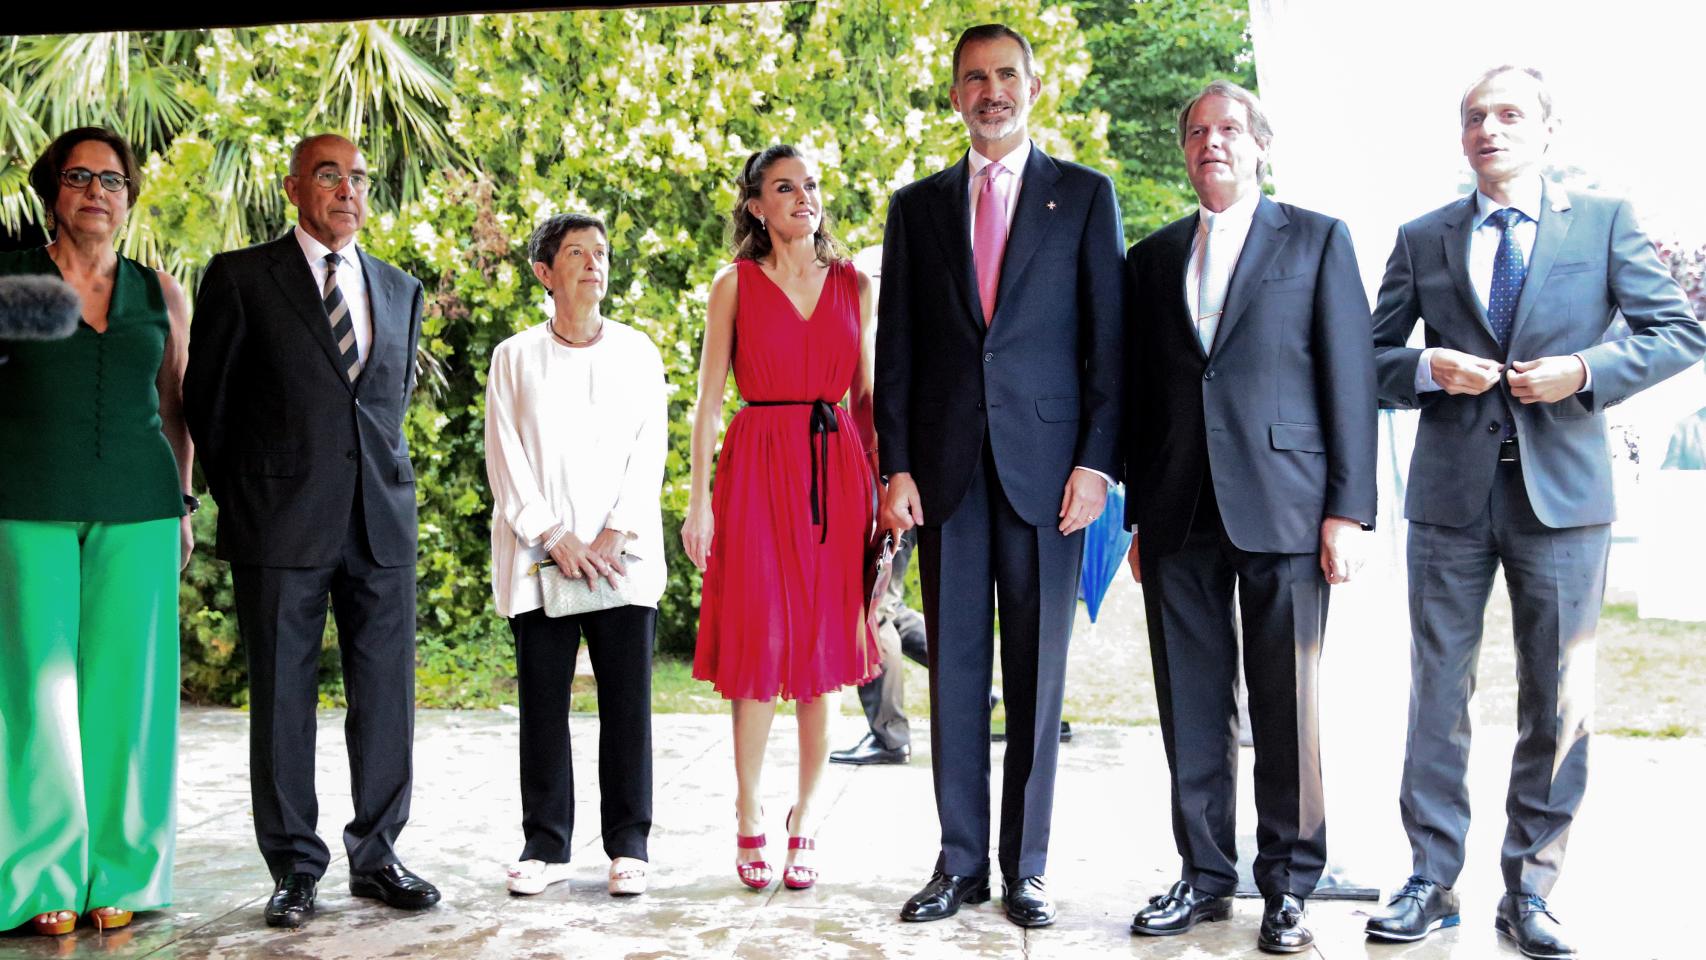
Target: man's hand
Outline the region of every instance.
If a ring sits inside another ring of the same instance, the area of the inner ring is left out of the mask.
[[[1128,552],[1127,559],[1134,582],[1141,584],[1142,580],[1139,552],[1139,542],[1138,533],[1134,529],[1132,540]]]
[[[1433,380],[1447,393],[1453,395],[1479,395],[1496,386],[1503,366],[1495,361],[1448,348],[1438,348],[1431,354],[1429,369]]]
[[[187,567],[192,556],[195,544],[191,515],[187,514],[181,518],[180,527],[180,572]]]
[[[1508,377],[1512,395],[1524,404],[1543,403],[1556,403],[1580,391],[1586,381],[1586,370],[1582,360],[1573,355],[1544,357],[1530,361],[1513,361]]]
[[[1352,574],[1362,566],[1361,546],[1356,537],[1361,533],[1361,526],[1357,521],[1329,515],[1322,521],[1320,537],[1321,544],[1320,565],[1324,576],[1329,584],[1340,584],[1350,581]]]
[[[883,496],[879,522],[884,529],[892,531],[897,543],[904,532],[924,522],[920,497],[916,486],[908,472],[891,474]]]
[[[1074,468],[1069,475],[1063,494],[1063,498],[1059,513],[1060,521],[1058,528],[1061,535],[1070,535],[1082,529],[1099,517],[1105,505],[1108,484],[1105,478],[1087,469]]]

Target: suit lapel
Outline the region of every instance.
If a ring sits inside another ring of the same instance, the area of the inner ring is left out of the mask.
[[[1279,206],[1264,196],[1258,202],[1249,231],[1230,280],[1222,317],[1212,346],[1216,351],[1226,342],[1248,306],[1258,285],[1276,256],[1287,242],[1289,219]]]
[[[929,205],[942,250],[942,258],[959,289],[962,301],[970,307],[966,316],[980,331],[984,328],[981,303],[978,294],[970,242],[969,173],[969,153],[939,181],[940,194],[937,201]]]
[[[1194,214],[1174,222],[1163,228],[1165,232],[1159,239],[1162,251],[1157,265],[1161,289],[1168,292],[1161,298],[1163,316],[1160,322],[1176,325],[1195,350],[1198,358],[1206,362],[1207,355],[1202,346],[1195,320],[1191,313],[1186,290],[1192,242],[1199,227],[1199,216]]]
[[[356,384],[358,388],[370,368],[374,366],[379,355],[380,346],[393,332],[389,325],[394,313],[394,291],[383,280],[384,275],[378,268],[378,262],[358,247],[358,254],[362,265],[364,280],[368,294],[371,326],[371,338],[367,360],[357,378]]]
[[[1543,187],[1542,209],[1539,213],[1535,244],[1513,318],[1510,342],[1514,345],[1526,319],[1531,312],[1553,264],[1567,239],[1573,216],[1567,194],[1547,183]]]
[[[1036,252],[1052,232],[1054,224],[1066,211],[1056,212],[1058,207],[1052,186],[1060,177],[1059,167],[1033,143],[1023,175],[1017,203],[1004,252],[997,292],[996,317],[991,319],[991,327],[999,317],[1003,305],[1012,300],[1012,291]]]
[[[1499,342],[1492,328],[1484,307],[1477,297],[1467,269],[1467,256],[1477,217],[1476,194],[1472,191],[1447,217],[1441,235],[1443,250],[1452,282],[1462,299],[1469,316],[1473,317],[1495,346]]]
[[[330,322],[322,302],[315,294],[315,280],[300,247],[292,233],[288,233],[274,244],[274,261],[272,273],[285,299],[291,306],[296,317],[307,326],[311,337],[320,347],[337,375],[337,379],[353,392],[354,386],[345,375],[341,356],[332,337]]]

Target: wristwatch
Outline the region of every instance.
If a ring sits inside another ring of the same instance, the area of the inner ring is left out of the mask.
[[[182,494],[182,501],[186,510],[186,515],[193,515],[201,508],[201,500],[192,494],[186,492]]]

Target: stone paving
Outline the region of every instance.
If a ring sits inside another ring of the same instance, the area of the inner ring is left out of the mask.
[[[507,896],[501,869],[520,849],[516,721],[506,712],[421,712],[418,723],[414,815],[399,844],[405,863],[439,885],[445,900],[435,909],[411,915],[348,896],[339,832],[350,811],[340,712],[321,715],[319,765],[322,831],[337,855],[321,887],[318,917],[298,932],[270,930],[260,916],[270,884],[253,842],[246,774],[247,714],[228,710],[185,709],[175,905],[105,937],[86,927],[60,940],[0,934],[0,958],[72,957],[233,958],[780,958],[1252,958],[1260,901],[1239,900],[1233,920],[1169,939],[1135,938],[1126,931],[1133,909],[1176,877],[1160,739],[1155,728],[1080,727],[1063,750],[1049,877],[1061,918],[1052,928],[1024,931],[1005,920],[996,901],[935,924],[901,924],[896,909],[928,875],[936,849],[927,739],[907,767],[831,768],[824,789],[816,890],[747,892],[733,874],[733,783],[728,722],[724,716],[663,715],[656,718],[656,801],[651,892],[619,901],[604,893],[605,859],[597,838],[596,717],[576,717],[571,725],[579,790],[575,876],[532,899]],[[1700,837],[1678,827],[1696,820],[1706,742],[1599,739],[1594,746],[1593,779],[1553,904],[1592,957],[1629,960],[1702,956],[1666,916],[1630,910],[1630,894],[1649,902],[1692,889]],[[1464,897],[1464,926],[1409,947],[1367,944],[1359,932],[1370,902],[1313,900],[1309,909],[1319,957],[1406,960],[1518,956],[1492,932],[1505,772],[1514,731],[1483,726],[1477,732],[1472,785],[1479,818],[1470,836],[1471,863],[1459,885]],[[1340,748],[1328,802],[1334,857],[1362,882],[1386,888],[1403,880],[1407,865],[1393,797],[1396,761],[1390,742],[1361,760]],[[794,782],[792,717],[777,718],[765,790],[773,863],[785,853],[783,820]],[[861,733],[859,718],[843,717],[835,744],[849,744]],[[1240,824],[1251,825],[1246,751]]]

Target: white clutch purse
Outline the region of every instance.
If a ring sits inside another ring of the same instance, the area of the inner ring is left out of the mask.
[[[534,565],[531,572],[540,576],[545,614],[550,617],[564,617],[610,609],[634,603],[636,592],[633,583],[634,566],[642,561],[634,555],[625,555],[622,560],[629,574],[615,576],[616,585],[612,586],[608,578],[602,576],[594,578],[590,585],[584,578],[572,578],[565,576],[553,560],[547,559]]]

